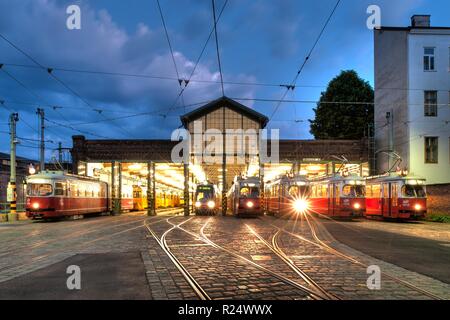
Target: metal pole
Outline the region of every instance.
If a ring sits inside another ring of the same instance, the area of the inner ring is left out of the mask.
[[[225,135],[226,129],[226,121],[225,117],[226,113],[226,108],[227,107],[223,106],[223,119],[222,123],[223,137],[223,152],[222,171],[222,215],[225,216],[227,212],[227,200],[226,195],[227,191],[227,187],[226,162],[226,133]]]
[[[18,113],[12,113],[10,116],[9,126],[10,124],[10,181],[8,186],[7,199],[10,204],[10,211],[8,217],[8,221],[17,221],[17,201],[16,178],[16,146],[17,142],[16,137],[16,122],[19,120]]]
[[[154,175],[152,171],[153,171],[153,163],[148,161],[147,166],[147,172],[148,170],[147,179],[147,214],[148,216],[152,216],[156,215],[155,207],[154,202],[155,204],[155,197],[153,185],[153,177]]]
[[[62,156],[62,144],[60,141],[58,144],[58,158],[59,156],[58,160],[60,165],[61,165],[63,161]]]
[[[40,125],[40,170],[41,172],[45,170],[45,139],[44,141],[45,132],[44,134],[45,126],[44,119],[45,115],[44,110],[38,107],[37,112],[37,113],[39,117]]]
[[[185,201],[184,208],[184,214],[185,216],[189,216],[190,214],[190,202],[189,195],[190,197],[189,188],[189,163],[184,163],[184,203]]]

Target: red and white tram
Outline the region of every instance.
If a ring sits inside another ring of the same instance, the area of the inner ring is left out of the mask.
[[[412,176],[404,176],[396,173],[387,175],[366,178],[366,217],[378,217],[398,219],[420,218],[425,216],[427,209],[427,198],[425,184],[425,179]]]
[[[276,216],[288,217],[293,213],[302,213],[307,211],[309,207],[309,202],[308,200],[310,192],[310,184],[305,176],[293,176],[285,175],[273,181],[269,181],[265,186],[265,206],[267,213]]]
[[[96,179],[72,175],[59,171],[47,171],[27,177],[27,189],[26,212],[28,218],[35,219],[44,219],[75,215],[83,215],[108,211],[108,189],[107,184]]]
[[[260,194],[261,190],[260,181],[258,177],[250,177],[248,178],[236,177],[234,181],[233,185],[228,192],[227,196],[228,202],[228,206],[232,211],[235,216],[258,216],[264,214],[261,205]]]
[[[363,215],[365,211],[365,180],[359,176],[353,175],[345,176],[336,174],[336,175],[319,178],[311,181],[311,191],[309,201],[309,211],[322,215],[325,215],[331,217],[358,217]]]

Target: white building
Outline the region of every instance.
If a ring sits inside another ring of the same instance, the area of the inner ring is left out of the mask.
[[[394,165],[394,159],[388,156],[389,150],[397,152],[402,158],[401,167],[416,175],[425,177],[428,184],[450,183],[450,27],[430,27],[430,16],[418,15],[411,17],[411,27],[382,27],[374,30],[375,69],[375,145],[378,174],[385,172]]]

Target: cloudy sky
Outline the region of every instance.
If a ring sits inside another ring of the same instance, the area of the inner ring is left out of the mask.
[[[54,148],[59,141],[66,147],[71,147],[71,135],[84,134],[89,138],[170,138],[171,131],[180,125],[179,116],[201,104],[221,96],[214,38],[209,42],[192,78],[181,99],[174,105],[180,89],[159,13],[156,0],[68,0],[0,0],[0,33],[30,56],[26,56],[0,38],[0,64],[5,64],[0,71],[0,100],[6,101],[0,108],[0,152],[9,151],[8,116],[12,110],[19,112],[18,136],[24,138],[18,148],[18,155],[37,158],[37,123],[36,108],[42,105],[45,109],[48,129],[46,133],[49,149]],[[292,80],[337,0],[228,0],[218,25],[218,30],[224,80],[231,83],[225,85],[225,94],[269,116],[273,113],[276,103],[257,101],[261,99],[280,99],[284,91],[278,84],[286,84]],[[380,5],[382,12],[382,26],[408,26],[412,14],[431,14],[433,26],[450,26],[448,15],[450,7],[448,0],[342,0],[337,10],[299,79],[297,89],[287,95],[285,99],[316,101],[328,82],[343,69],[354,69],[373,85],[373,35],[366,27],[367,7],[372,4]],[[212,27],[211,0],[160,0],[180,77],[189,78]],[[308,120],[314,117],[311,103],[283,103],[268,127],[281,129],[281,138],[310,139]],[[81,7],[81,30],[68,30],[66,26],[66,8],[74,3]],[[226,0],[216,0],[218,12]],[[38,65],[53,69],[53,77]],[[254,83],[272,84],[275,86],[259,86]],[[148,77],[127,76],[123,74],[152,76]],[[51,157],[52,151],[48,149],[47,158]]]

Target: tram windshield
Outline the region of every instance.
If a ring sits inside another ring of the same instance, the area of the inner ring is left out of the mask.
[[[361,185],[344,185],[343,189],[342,190],[342,196],[347,197],[364,197],[365,193],[365,187]]]
[[[308,192],[308,186],[305,186],[291,185],[288,190],[289,196],[293,197],[297,197],[306,196]]]
[[[214,188],[209,186],[199,186],[201,187],[197,187],[196,197],[196,201],[204,201],[215,198],[214,197]]]
[[[423,186],[415,185],[404,185],[402,188],[402,196],[407,197],[413,197],[422,198],[426,197],[426,193],[424,188]]]
[[[53,188],[51,184],[44,184],[28,183],[27,186],[27,195],[30,196],[48,196],[52,195],[53,191]]]
[[[259,188],[257,187],[243,186],[245,187],[241,187],[240,192],[241,197],[248,198],[252,198],[259,197]]]

